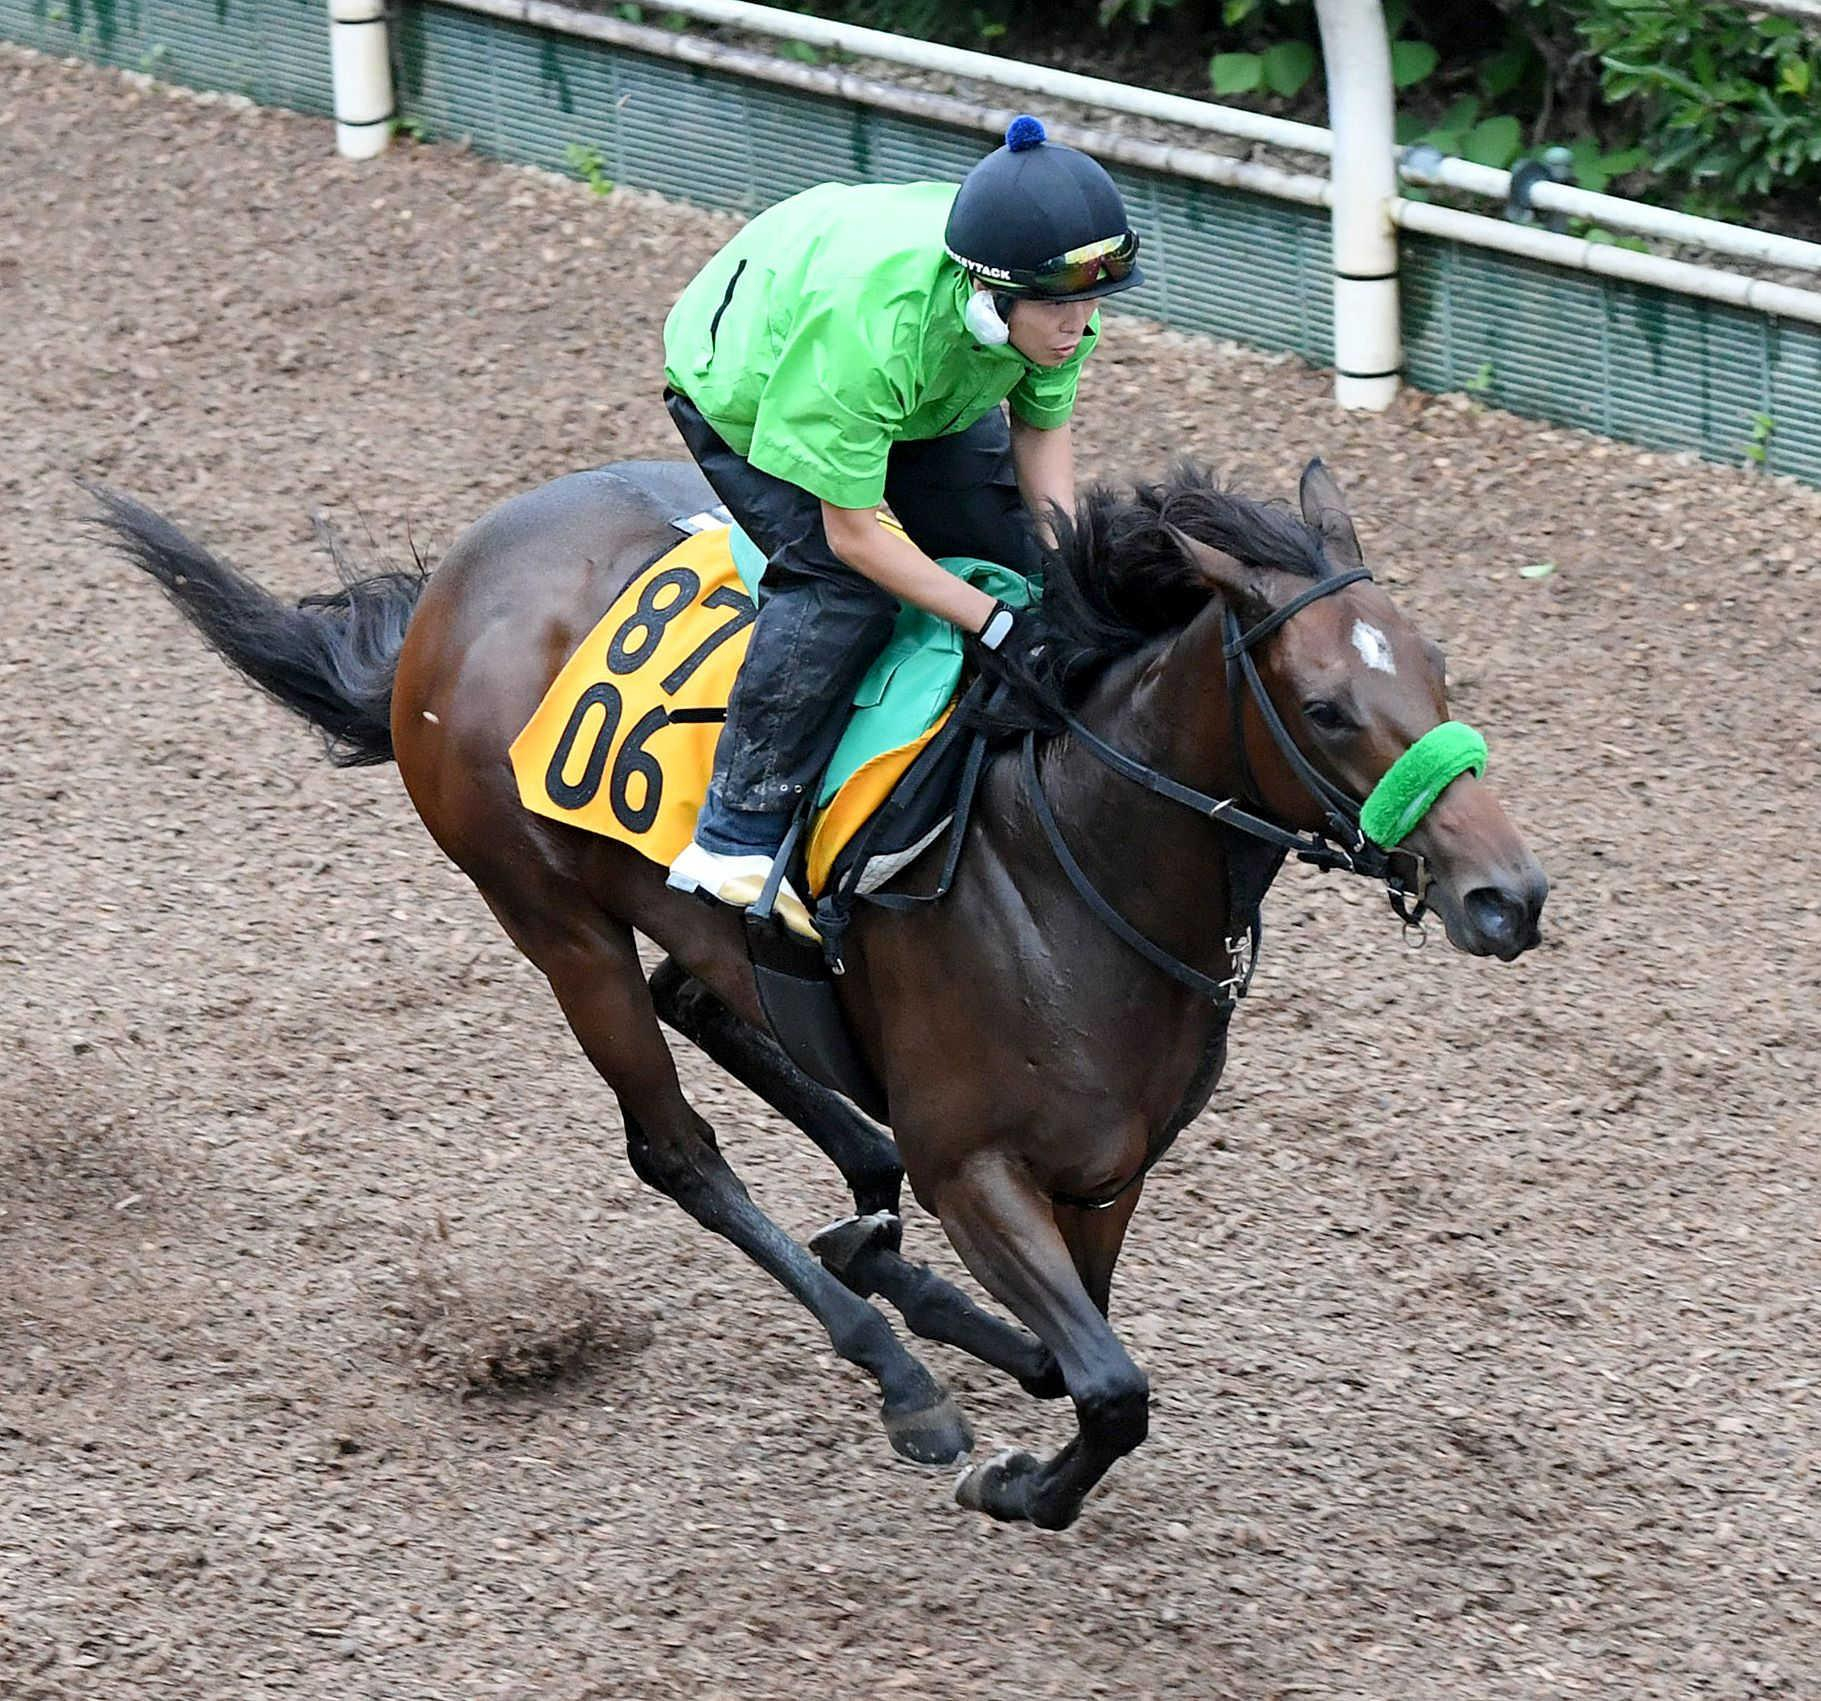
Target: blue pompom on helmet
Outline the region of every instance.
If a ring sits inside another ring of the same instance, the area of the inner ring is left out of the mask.
[[[946,226],[945,248],[956,261],[999,293],[1058,301],[1090,299],[1114,294],[1144,282],[1137,264],[1138,236],[1129,226],[1121,195],[1104,169],[1084,153],[1050,142],[1039,119],[1023,114],[1007,127],[1005,144],[974,166],[959,188]]]

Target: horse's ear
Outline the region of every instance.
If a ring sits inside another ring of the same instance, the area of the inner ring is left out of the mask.
[[[1207,544],[1166,522],[1166,529],[1200,580],[1221,596],[1248,625],[1270,613],[1274,606],[1267,580],[1272,576],[1247,565],[1234,556]]]
[[[1304,469],[1298,489],[1303,520],[1321,533],[1326,553],[1333,564],[1343,570],[1364,567],[1363,554],[1353,525],[1337,482],[1320,458],[1314,458]]]

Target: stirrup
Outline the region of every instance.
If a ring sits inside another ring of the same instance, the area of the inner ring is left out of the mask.
[[[740,910],[750,909],[761,897],[774,860],[770,853],[722,853],[711,850],[692,839],[670,866],[666,881],[668,887]],[[809,941],[819,943],[820,937],[806,907],[787,881],[781,882],[774,903],[775,913],[790,931]]]

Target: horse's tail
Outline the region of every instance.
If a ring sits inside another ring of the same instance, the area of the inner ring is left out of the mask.
[[[357,578],[336,555],[343,588],[289,605],[195,544],[166,519],[115,491],[88,486],[103,509],[97,520],[124,554],[154,577],[177,607],[218,653],[279,703],[316,726],[324,736],[329,760],[338,767],[377,764],[393,760],[389,715],[396,664],[409,620],[427,576],[422,568]]]

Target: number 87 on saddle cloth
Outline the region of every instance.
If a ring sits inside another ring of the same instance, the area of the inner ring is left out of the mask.
[[[735,675],[746,654],[764,556],[739,530],[721,526],[695,533],[632,580],[563,669],[510,750],[522,803],[535,812],[626,843],[666,867],[690,840],[712,771],[715,748]],[[905,606],[884,649],[857,688],[850,717],[824,779],[819,816],[807,851],[810,892],[819,892],[846,844],[886,798],[946,717],[963,670],[963,640],[947,621]],[[1024,607],[1035,587],[1010,569],[975,557],[945,557],[940,564],[995,598]]]
[[[510,750],[522,804],[533,812],[621,841],[666,867],[689,842],[713,767],[714,751],[735,675],[746,653],[756,606],[741,580],[726,526],[694,533],[634,578],[559,673]]]

